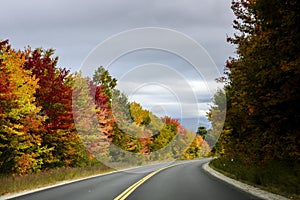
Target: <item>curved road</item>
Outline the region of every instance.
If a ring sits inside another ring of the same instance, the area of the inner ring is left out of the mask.
[[[179,200],[183,199],[226,200],[241,200],[258,199],[258,198],[244,192],[210,175],[202,169],[202,165],[211,159],[200,159],[202,160],[179,162],[181,161],[176,162],[177,165],[166,168],[160,171],[152,172],[163,168],[174,163],[166,163],[155,165],[147,166],[116,172],[85,180],[76,182],[29,194],[15,198],[16,199],[23,200],[27,199],[34,200],[100,200],[121,199],[123,198],[118,196],[128,188],[136,183],[140,183],[131,189],[126,199],[131,200],[166,199]],[[143,179],[147,174],[149,179],[145,181]],[[152,173],[153,176],[148,175]]]

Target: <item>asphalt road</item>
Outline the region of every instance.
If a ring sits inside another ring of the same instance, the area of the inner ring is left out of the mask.
[[[128,197],[125,199],[132,200],[144,200],[161,199],[165,200],[169,199],[176,200],[198,199],[209,200],[240,200],[259,199],[249,194],[243,192],[224,182],[217,179],[206,172],[202,169],[202,165],[210,160],[206,159],[200,159],[202,160],[184,162],[181,164],[166,168],[160,171],[155,171],[175,163],[167,163],[137,168],[104,175],[98,177],[76,182],[26,195],[15,198],[21,200],[73,200],[108,200],[116,198],[119,199],[123,199],[118,197],[121,193],[131,186],[138,182],[140,183],[127,193]],[[142,179],[148,175],[148,179],[146,180]]]

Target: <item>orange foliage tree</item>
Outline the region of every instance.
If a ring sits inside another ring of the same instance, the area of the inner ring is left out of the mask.
[[[1,104],[0,113],[0,173],[17,173],[21,174],[41,170],[43,163],[47,162],[51,157],[53,148],[43,145],[42,136],[41,138],[40,132],[44,130],[42,124],[45,120],[45,117],[39,116],[41,108],[36,105],[36,100],[35,95],[36,91],[39,87],[37,83],[38,79],[34,76],[32,76],[30,70],[24,70],[22,67],[26,61],[24,52],[17,52],[11,49],[7,41],[1,41],[0,46],[0,106]]]

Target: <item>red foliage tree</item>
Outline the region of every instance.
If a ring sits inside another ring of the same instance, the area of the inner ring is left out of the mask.
[[[37,49],[33,51],[27,48],[27,60],[24,66],[24,69],[30,70],[33,76],[35,76],[39,79],[38,83],[39,87],[36,92],[37,105],[42,107],[40,115],[45,115],[47,118],[44,125],[46,131],[43,135],[43,142],[44,144],[54,148],[54,152],[57,162],[53,165],[58,166],[69,166],[80,165],[80,163],[84,158],[84,149],[76,132],[72,112],[72,80],[73,78],[66,69],[60,69],[56,67],[58,59],[57,57],[52,58],[54,51],[51,49],[47,50]]]

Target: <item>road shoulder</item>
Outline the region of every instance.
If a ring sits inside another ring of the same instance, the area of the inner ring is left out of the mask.
[[[21,196],[26,195],[37,192],[45,190],[50,189],[61,186],[77,182],[82,181],[89,179],[94,178],[111,174],[119,172],[117,171],[112,171],[106,173],[95,175],[90,176],[76,179],[72,180],[67,180],[56,183],[53,184],[48,186],[40,187],[36,189],[30,189],[18,192],[5,194],[0,196],[0,200],[4,200],[9,199],[16,198]]]
[[[230,184],[238,188],[255,196],[266,200],[289,200],[288,198],[275,194],[268,192],[258,188],[252,186],[238,181],[228,177],[216,171],[210,167],[209,167],[208,163],[204,163],[202,167],[204,170],[217,178]]]

